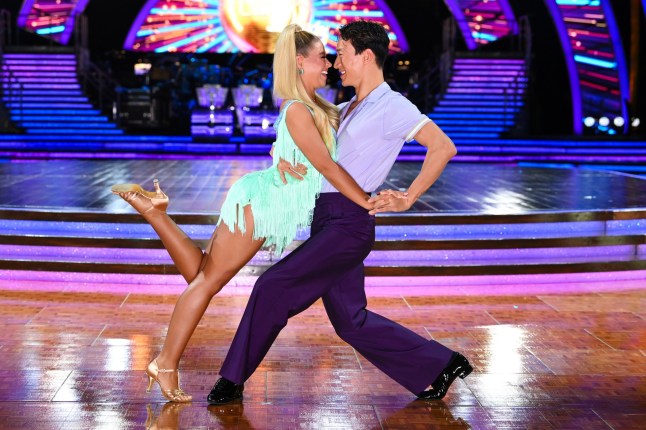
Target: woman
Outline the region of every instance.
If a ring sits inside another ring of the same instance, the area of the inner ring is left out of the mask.
[[[369,210],[368,196],[344,170],[334,162],[335,152],[335,135],[339,119],[336,107],[316,94],[316,89],[325,86],[330,65],[322,43],[315,35],[302,30],[296,25],[290,25],[282,32],[277,41],[273,67],[275,95],[285,101],[275,125],[277,136],[273,151],[273,167],[246,175],[234,184],[229,192],[221,210],[220,220],[204,253],[172,220],[165,212],[169,201],[155,180],[155,192],[146,192],[137,184],[117,184],[111,189],[131,204],[155,229],[178,269],[190,285],[178,298],[161,352],[147,367],[146,372],[149,378],[148,392],[156,381],[164,396],[173,402],[188,402],[193,399],[179,388],[178,363],[192,334],[213,296],[263,247],[272,247],[279,254],[294,237],[298,228],[309,225],[316,197],[320,191],[323,174],[332,185],[358,205]],[[276,167],[281,158],[296,166],[299,162],[310,169],[300,182],[291,178],[285,186]]]

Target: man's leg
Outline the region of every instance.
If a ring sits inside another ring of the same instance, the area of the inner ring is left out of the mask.
[[[427,388],[447,366],[453,356],[453,351],[433,340],[429,340],[398,324],[366,309],[367,304],[364,286],[364,268],[362,263],[349,271],[322,297],[328,315],[338,335],[378,368],[413,393],[417,395]]]
[[[354,229],[343,223],[329,222],[302,245],[284,259],[280,261],[260,276],[256,283],[229,351],[220,371],[221,376],[234,383],[241,384],[253,373],[264,357],[289,318],[305,310],[348,273],[357,263],[362,261],[370,251],[373,241],[369,238],[371,226],[362,225]]]
[[[263,274],[256,283],[229,351],[219,374],[231,382],[239,384],[245,381],[255,370],[290,317],[306,309],[341,279],[367,256],[373,246],[375,220],[363,209],[338,193],[330,193],[319,196],[315,208],[310,237],[306,242]]]

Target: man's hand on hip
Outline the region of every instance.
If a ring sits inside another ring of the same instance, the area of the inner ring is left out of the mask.
[[[277,165],[277,169],[281,177],[282,183],[287,184],[285,174],[288,174],[294,178],[298,180],[303,180],[303,178],[307,173],[307,167],[300,163],[295,166],[285,160],[281,158]]]

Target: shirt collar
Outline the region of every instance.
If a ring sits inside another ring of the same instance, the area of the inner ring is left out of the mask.
[[[384,81],[369,93],[366,97],[361,103],[364,104],[374,103],[390,90],[391,90],[390,86]],[[344,107],[341,116],[345,120],[346,113],[352,103],[357,99],[356,93]]]

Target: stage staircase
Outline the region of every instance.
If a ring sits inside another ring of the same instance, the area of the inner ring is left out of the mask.
[[[87,96],[83,94],[77,75],[77,62],[74,54],[48,53],[22,53],[20,54],[5,54],[2,81],[4,91],[3,102],[10,111],[12,121],[25,130],[27,135],[44,135],[64,139],[81,134],[86,136],[107,135],[123,135],[123,131],[92,105]]]
[[[19,159],[41,159],[70,158],[87,159],[106,158],[119,159],[142,158],[196,158],[227,154],[265,154],[269,149],[268,143],[248,142],[242,137],[234,136],[221,142],[194,142],[191,136],[132,135],[127,133],[96,107],[83,91],[77,70],[77,60],[73,53],[55,52],[5,53],[2,71],[2,103],[9,112],[12,125],[20,128],[23,133],[9,132],[0,135],[0,158]],[[520,163],[526,165],[582,166],[643,174],[646,170],[646,141],[584,139],[531,139],[510,137],[522,126],[527,100],[527,76],[523,59],[463,57],[458,55],[453,63],[451,78],[440,101],[429,115],[455,142],[459,152],[452,162],[475,162]],[[423,159],[426,149],[415,142],[404,144],[399,159],[406,161]]]
[[[4,53],[1,81],[3,92],[2,102],[9,112],[12,123],[21,128],[25,133],[0,135],[0,151],[4,157],[30,156],[35,157],[67,158],[78,152],[83,158],[102,157],[111,157],[110,152],[115,151],[126,157],[133,152],[149,148],[161,152],[169,146],[191,142],[190,136],[129,136],[114,122],[97,108],[83,91],[77,70],[77,57],[72,53],[49,52],[25,53]]]
[[[488,153],[482,146],[491,143],[500,142],[505,133],[522,127],[524,109],[526,101],[527,79],[525,60],[517,58],[457,57],[451,67],[451,76],[445,91],[429,116],[457,145],[461,153]],[[425,149],[412,142],[404,146],[402,153],[407,154],[421,153]]]

